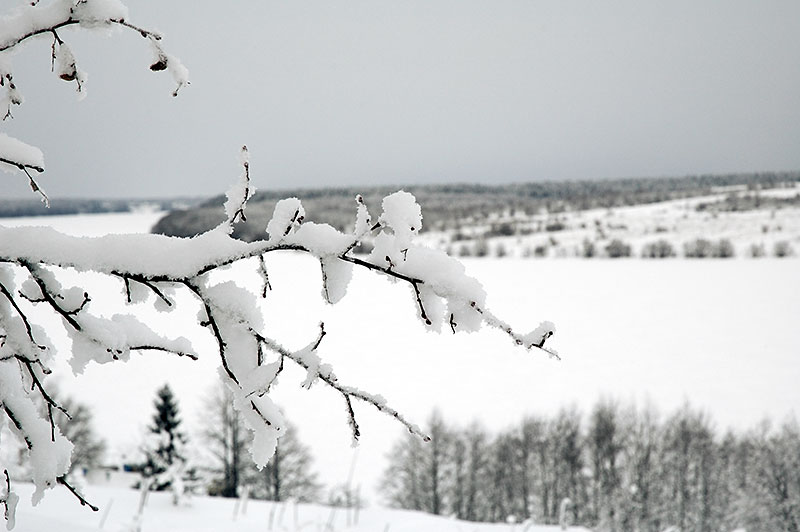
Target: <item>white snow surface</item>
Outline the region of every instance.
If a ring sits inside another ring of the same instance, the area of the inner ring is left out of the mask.
[[[348,519],[355,521],[355,515],[342,508],[334,509],[327,506],[289,502],[277,503],[249,500],[245,509],[236,499],[193,497],[178,506],[173,506],[170,492],[155,492],[149,494],[142,521],[142,532],[260,532],[269,530],[298,532],[302,530],[324,530],[356,532],[461,532],[520,532],[523,524],[486,524],[460,521],[447,517],[430,515],[417,512],[370,507],[359,511],[357,524],[348,525]],[[39,532],[43,531],[74,532],[96,531],[107,510],[103,530],[113,531],[129,530],[139,504],[139,491],[102,486],[88,486],[85,494],[102,507],[96,514],[76,504],[70,494],[60,491],[48,496],[38,507],[32,508],[27,502],[32,486],[19,483],[22,498],[17,510],[17,525],[14,532]],[[554,526],[534,525],[525,530],[529,532],[559,532],[561,528]],[[570,527],[567,532],[589,532],[583,527]]]

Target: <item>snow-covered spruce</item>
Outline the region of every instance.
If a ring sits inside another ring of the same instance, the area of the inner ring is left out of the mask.
[[[163,351],[196,358],[192,343],[183,338],[169,339],[157,334],[135,315],[142,305],[166,313],[196,313],[198,325],[212,332],[221,365],[221,377],[233,393],[234,405],[255,437],[250,452],[260,467],[271,458],[285,421],[268,394],[286,364],[296,364],[306,370],[305,388],[320,381],[340,393],[355,442],[360,433],[351,402],[358,399],[397,419],[413,433],[427,439],[421,430],[388,405],[385,399],[339,382],[331,366],[323,362],[320,352],[327,331],[321,323],[318,335],[299,351],[290,351],[269,336],[258,301],[269,293],[264,256],[276,251],[289,250],[310,254],[320,261],[323,274],[323,297],[333,304],[345,295],[352,267],[363,267],[409,285],[412,305],[423,324],[435,330],[474,331],[484,324],[504,330],[519,346],[544,349],[544,342],[554,331],[548,322],[526,335],[518,334],[488,311],[485,292],[476,280],[466,275],[462,265],[444,253],[415,245],[412,239],[421,226],[420,209],[410,194],[401,191],[386,197],[378,222],[372,226],[365,206],[359,200],[353,233],[343,233],[325,224],[303,223],[303,205],[295,198],[278,203],[265,240],[246,243],[230,237],[234,219],[242,219],[249,189],[242,183],[233,187],[226,203],[227,220],[210,232],[188,239],[149,235],[117,235],[94,238],[76,238],[41,228],[0,228],[0,401],[11,430],[27,444],[38,501],[45,490],[65,481],[71,448],[51,420],[36,409],[37,395],[50,409],[59,407],[47,394],[45,377],[55,357],[67,357],[78,374],[88,364],[127,360],[131,351]],[[61,280],[67,271],[95,272],[115,281],[119,291],[115,313],[101,315],[93,308],[91,288],[70,286]],[[246,288],[213,274],[235,263],[251,269],[264,280]],[[71,342],[53,342],[44,324],[55,315],[60,318]],[[377,250],[364,260],[349,252],[366,235],[374,236]]]

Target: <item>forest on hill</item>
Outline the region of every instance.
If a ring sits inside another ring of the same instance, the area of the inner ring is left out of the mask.
[[[772,188],[781,184],[800,182],[800,171],[719,175],[708,175],[671,178],[634,178],[582,181],[550,181],[497,185],[457,184],[394,187],[301,189],[273,191],[257,191],[248,204],[248,221],[237,226],[235,235],[245,241],[263,238],[265,220],[270,218],[276,202],[284,197],[298,197],[306,208],[307,220],[330,224],[340,230],[348,230],[356,207],[354,197],[360,193],[371,212],[380,212],[380,199],[398,188],[411,192],[423,208],[424,230],[446,230],[464,222],[479,223],[498,213],[509,212],[528,215],[544,212],[555,213],[651,203],[710,194],[723,187],[744,186],[753,190]],[[224,196],[219,195],[195,207],[172,211],[156,224],[152,232],[175,236],[193,236],[208,230],[222,221]]]

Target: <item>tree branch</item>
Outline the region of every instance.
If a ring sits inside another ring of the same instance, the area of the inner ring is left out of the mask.
[[[57,479],[58,483],[66,487],[79,501],[82,506],[88,506],[93,512],[97,512],[99,509],[98,507],[90,503],[70,484],[68,482],[64,476],[58,476]]]
[[[360,436],[360,431],[351,402],[351,398],[355,398],[372,405],[379,411],[394,418],[407,428],[409,432],[420,437],[425,441],[430,441],[430,437],[423,432],[418,426],[410,422],[396,410],[388,406],[382,397],[365,392],[353,387],[342,385],[332,371],[328,372],[319,372],[320,364],[314,369],[307,359],[307,355],[314,352],[319,346],[322,338],[326,334],[321,323],[319,336],[306,348],[298,352],[291,352],[273,340],[269,339],[258,333],[258,337],[268,348],[284,357],[288,358],[304,369],[313,373],[310,377],[316,377],[341,394],[346,402],[348,417],[348,422],[355,442]]]

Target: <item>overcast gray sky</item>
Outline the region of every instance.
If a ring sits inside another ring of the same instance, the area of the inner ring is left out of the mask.
[[[238,149],[244,142],[251,147],[253,176],[258,188],[453,182],[501,183],[532,180],[671,175],[800,169],[800,3],[796,0],[709,1],[355,0],[270,1],[126,0],[132,22],[164,32],[164,46],[189,68],[192,84],[172,99],[169,75],[148,71],[152,53],[143,38],[128,30],[110,35],[65,30],[62,35],[73,47],[79,66],[89,74],[87,99],[78,102],[72,87],[49,72],[50,39],[29,43],[14,57],[15,80],[27,101],[1,129],[44,150],[47,169],[40,182],[52,196],[143,196],[208,195],[223,192],[238,174]],[[0,173],[3,197],[30,196],[24,178]]]

